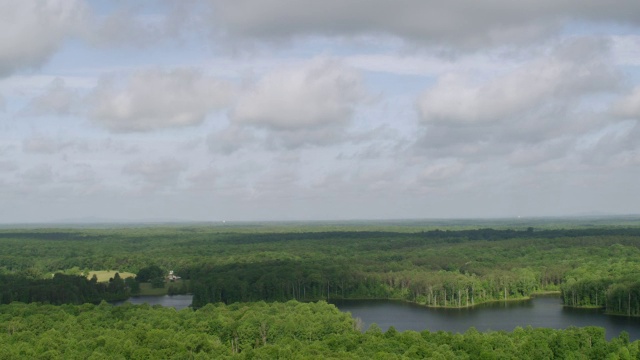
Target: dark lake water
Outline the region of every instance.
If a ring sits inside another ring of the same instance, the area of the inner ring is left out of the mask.
[[[618,335],[622,331],[628,331],[631,340],[640,340],[640,318],[604,315],[600,310],[566,308],[562,306],[561,299],[555,296],[543,296],[524,301],[499,302],[480,305],[473,308],[461,309],[435,309],[398,301],[380,300],[359,300],[331,301],[342,311],[349,312],[363,321],[363,330],[367,329],[374,322],[385,332],[392,325],[399,331],[410,330],[420,331],[424,330],[437,331],[465,332],[469,327],[474,327],[480,331],[495,330],[512,331],[516,326],[524,327],[529,326],[562,329],[572,326],[597,326],[605,328],[608,340]],[[128,301],[134,304],[142,304],[159,305],[176,308],[178,310],[188,307],[192,300],[191,294],[190,295],[152,296],[131,297]]]
[[[364,321],[363,330],[367,329],[372,323],[376,323],[384,331],[393,325],[398,331],[411,330],[420,331],[424,330],[435,331],[441,330],[462,333],[473,326],[480,331],[501,330],[511,331],[515,328],[528,326],[564,329],[570,326],[597,326],[605,328],[607,339],[618,336],[621,331],[628,331],[631,340],[640,340],[640,318],[633,318],[605,315],[601,310],[564,308],[558,296],[544,296],[522,301],[497,302],[464,309],[435,309],[396,301],[378,300],[356,300],[332,302],[342,311],[348,312]]]

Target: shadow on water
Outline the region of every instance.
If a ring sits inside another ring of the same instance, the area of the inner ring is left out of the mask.
[[[331,302],[342,311],[350,312],[354,318],[360,318],[364,322],[363,330],[367,329],[372,323],[376,323],[384,331],[393,325],[398,331],[411,330],[447,331],[463,333],[472,326],[480,331],[497,330],[511,331],[517,327],[542,327],[558,329],[564,329],[571,326],[597,326],[605,328],[608,340],[618,335],[622,331],[627,331],[633,340],[640,339],[640,318],[632,318],[606,315],[599,309],[573,309],[563,307],[560,298],[556,296],[540,296],[529,300],[488,303],[471,308],[455,309],[429,308],[399,301],[381,300],[348,300]]]

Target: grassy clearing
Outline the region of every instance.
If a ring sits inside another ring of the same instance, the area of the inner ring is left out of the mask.
[[[94,274],[97,276],[98,282],[105,282],[109,281],[109,279],[114,277],[115,273],[119,273],[120,277],[122,278],[135,277],[136,275],[137,274],[126,272],[121,272],[113,270],[102,270],[98,271],[91,271],[87,276],[88,280],[92,278]]]

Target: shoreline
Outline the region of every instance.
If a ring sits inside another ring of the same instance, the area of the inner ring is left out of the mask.
[[[437,309],[468,309],[487,304],[505,302],[511,302],[526,301],[538,296],[559,296],[561,291],[544,291],[542,292],[535,292],[528,296],[517,298],[513,298],[494,300],[485,301],[468,305],[458,306],[435,306],[416,302],[400,298],[338,298],[329,300],[323,299],[331,304],[331,301],[362,301],[366,300],[381,301],[396,301],[419,306],[421,307]]]
[[[546,291],[542,292],[536,292],[526,297],[486,301],[471,305],[457,306],[434,306],[415,302],[399,298],[349,298],[321,299],[310,299],[306,300],[292,299],[286,301],[294,300],[300,302],[313,302],[324,301],[335,306],[334,302],[338,302],[343,301],[347,302],[352,301],[392,301],[430,309],[472,309],[483,305],[499,303],[526,301],[531,300],[536,297],[555,297],[560,295],[560,291]],[[573,306],[568,306],[563,304],[562,306],[566,308],[572,309],[601,310],[603,315],[631,318],[640,318],[640,315],[630,315],[618,313],[607,312],[603,306],[583,306],[579,307]],[[120,300],[108,303],[125,302],[132,298],[147,297],[154,298],[178,296],[193,296],[193,294],[189,294],[139,295],[131,296],[124,300]]]

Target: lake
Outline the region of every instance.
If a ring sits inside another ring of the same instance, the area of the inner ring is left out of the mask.
[[[372,323],[376,323],[384,331],[393,325],[398,331],[411,330],[420,331],[424,330],[435,331],[465,332],[468,328],[473,327],[480,331],[495,330],[511,331],[515,328],[528,326],[564,329],[570,326],[597,326],[605,328],[607,339],[618,336],[621,331],[628,331],[631,340],[640,340],[640,318],[632,318],[606,315],[599,309],[575,309],[563,307],[559,296],[540,296],[528,300],[490,303],[479,305],[473,308],[455,309],[429,308],[404,302],[383,300],[359,300],[331,301],[342,311],[349,312],[363,321],[363,330],[367,329]]]
[[[598,326],[606,329],[607,339],[618,336],[621,331],[628,331],[631,340],[640,340],[640,318],[631,318],[620,316],[611,316],[603,314],[601,310],[587,309],[573,309],[563,307],[560,298],[556,296],[540,296],[529,300],[491,303],[479,305],[473,308],[455,309],[429,308],[404,302],[387,300],[354,300],[330,301],[342,311],[350,312],[354,318],[360,318],[363,322],[363,330],[367,329],[372,323],[376,323],[384,332],[392,325],[399,331],[410,330],[420,331],[424,330],[435,331],[465,332],[469,327],[474,327],[480,331],[495,330],[512,331],[516,326],[524,327],[529,326],[562,329],[572,326]],[[149,296],[131,297],[128,301],[134,304],[142,304],[159,305],[176,308],[178,310],[188,307],[193,299],[191,295],[168,295],[164,296]],[[116,302],[117,305],[125,302]]]

